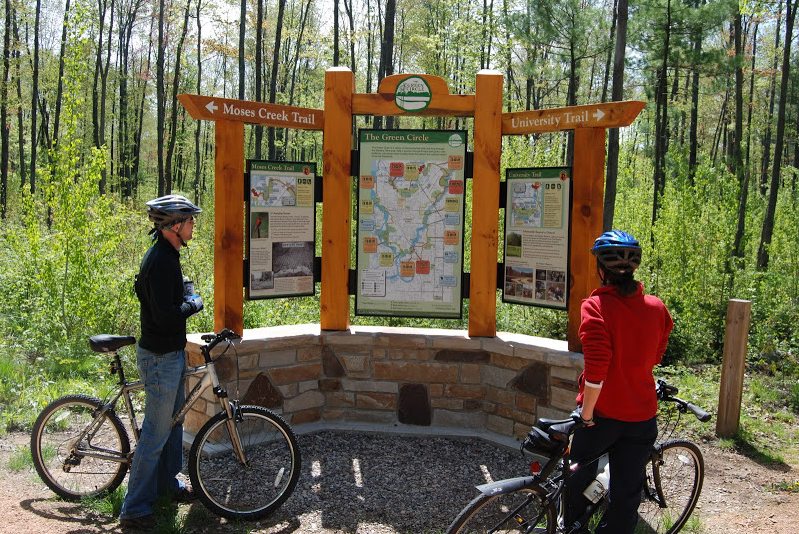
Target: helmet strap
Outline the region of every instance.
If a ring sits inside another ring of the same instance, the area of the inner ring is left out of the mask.
[[[182,219],[179,228],[176,230],[173,229],[174,223],[160,228],[161,231],[169,231],[175,233],[182,247],[187,247],[188,245],[183,239],[180,233],[182,230],[185,224],[188,219]]]

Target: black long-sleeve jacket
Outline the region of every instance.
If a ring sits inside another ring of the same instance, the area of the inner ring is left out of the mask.
[[[135,284],[136,292],[141,304],[141,337],[139,343],[142,348],[157,353],[165,353],[184,349],[186,345],[186,320],[193,312],[192,306],[183,300],[184,286],[179,253],[170,242],[159,235],[156,242],[145,253]]]

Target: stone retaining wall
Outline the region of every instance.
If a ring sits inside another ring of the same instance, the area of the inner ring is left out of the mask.
[[[261,405],[280,413],[294,426],[314,423],[321,428],[349,423],[413,428],[434,427],[486,431],[511,438],[522,438],[538,417],[564,417],[574,408],[578,378],[583,366],[582,354],[567,351],[567,342],[501,332],[495,338],[471,338],[463,331],[432,329],[373,327],[353,327],[346,331],[320,331],[319,325],[293,325],[247,330],[235,350],[216,362],[218,374],[233,399],[238,394],[244,404]],[[208,418],[220,409],[208,389],[186,417],[185,428],[194,433]],[[201,365],[200,335],[192,335],[187,348],[190,365]]]

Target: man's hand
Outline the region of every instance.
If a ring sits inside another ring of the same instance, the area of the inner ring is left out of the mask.
[[[192,295],[186,298],[186,302],[192,307],[192,311],[189,317],[193,316],[200,312],[204,307],[203,301],[199,295]]]

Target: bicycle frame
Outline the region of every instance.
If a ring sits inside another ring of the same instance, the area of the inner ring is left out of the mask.
[[[221,387],[215,368],[214,362],[210,357],[210,350],[207,346],[202,348],[206,363],[202,365],[186,368],[182,373],[182,378],[202,375],[200,380],[192,388],[178,412],[173,415],[172,426],[177,426],[206,389],[212,387],[221,407],[226,413],[227,425],[237,458],[246,466],[247,462],[236,427],[235,420],[238,409],[238,401],[226,402],[228,392]],[[90,443],[93,437],[100,428],[106,413],[114,410],[121,397],[124,399],[124,405],[128,415],[135,442],[140,438],[141,430],[131,398],[131,392],[145,388],[145,384],[141,380],[128,383],[125,378],[118,352],[113,350],[112,373],[118,372],[120,389],[103,407],[95,416],[90,424],[77,438],[74,442],[79,443],[85,439]],[[131,463],[133,452],[124,457],[112,451],[94,447],[90,450],[81,450],[83,456],[121,463]]]

